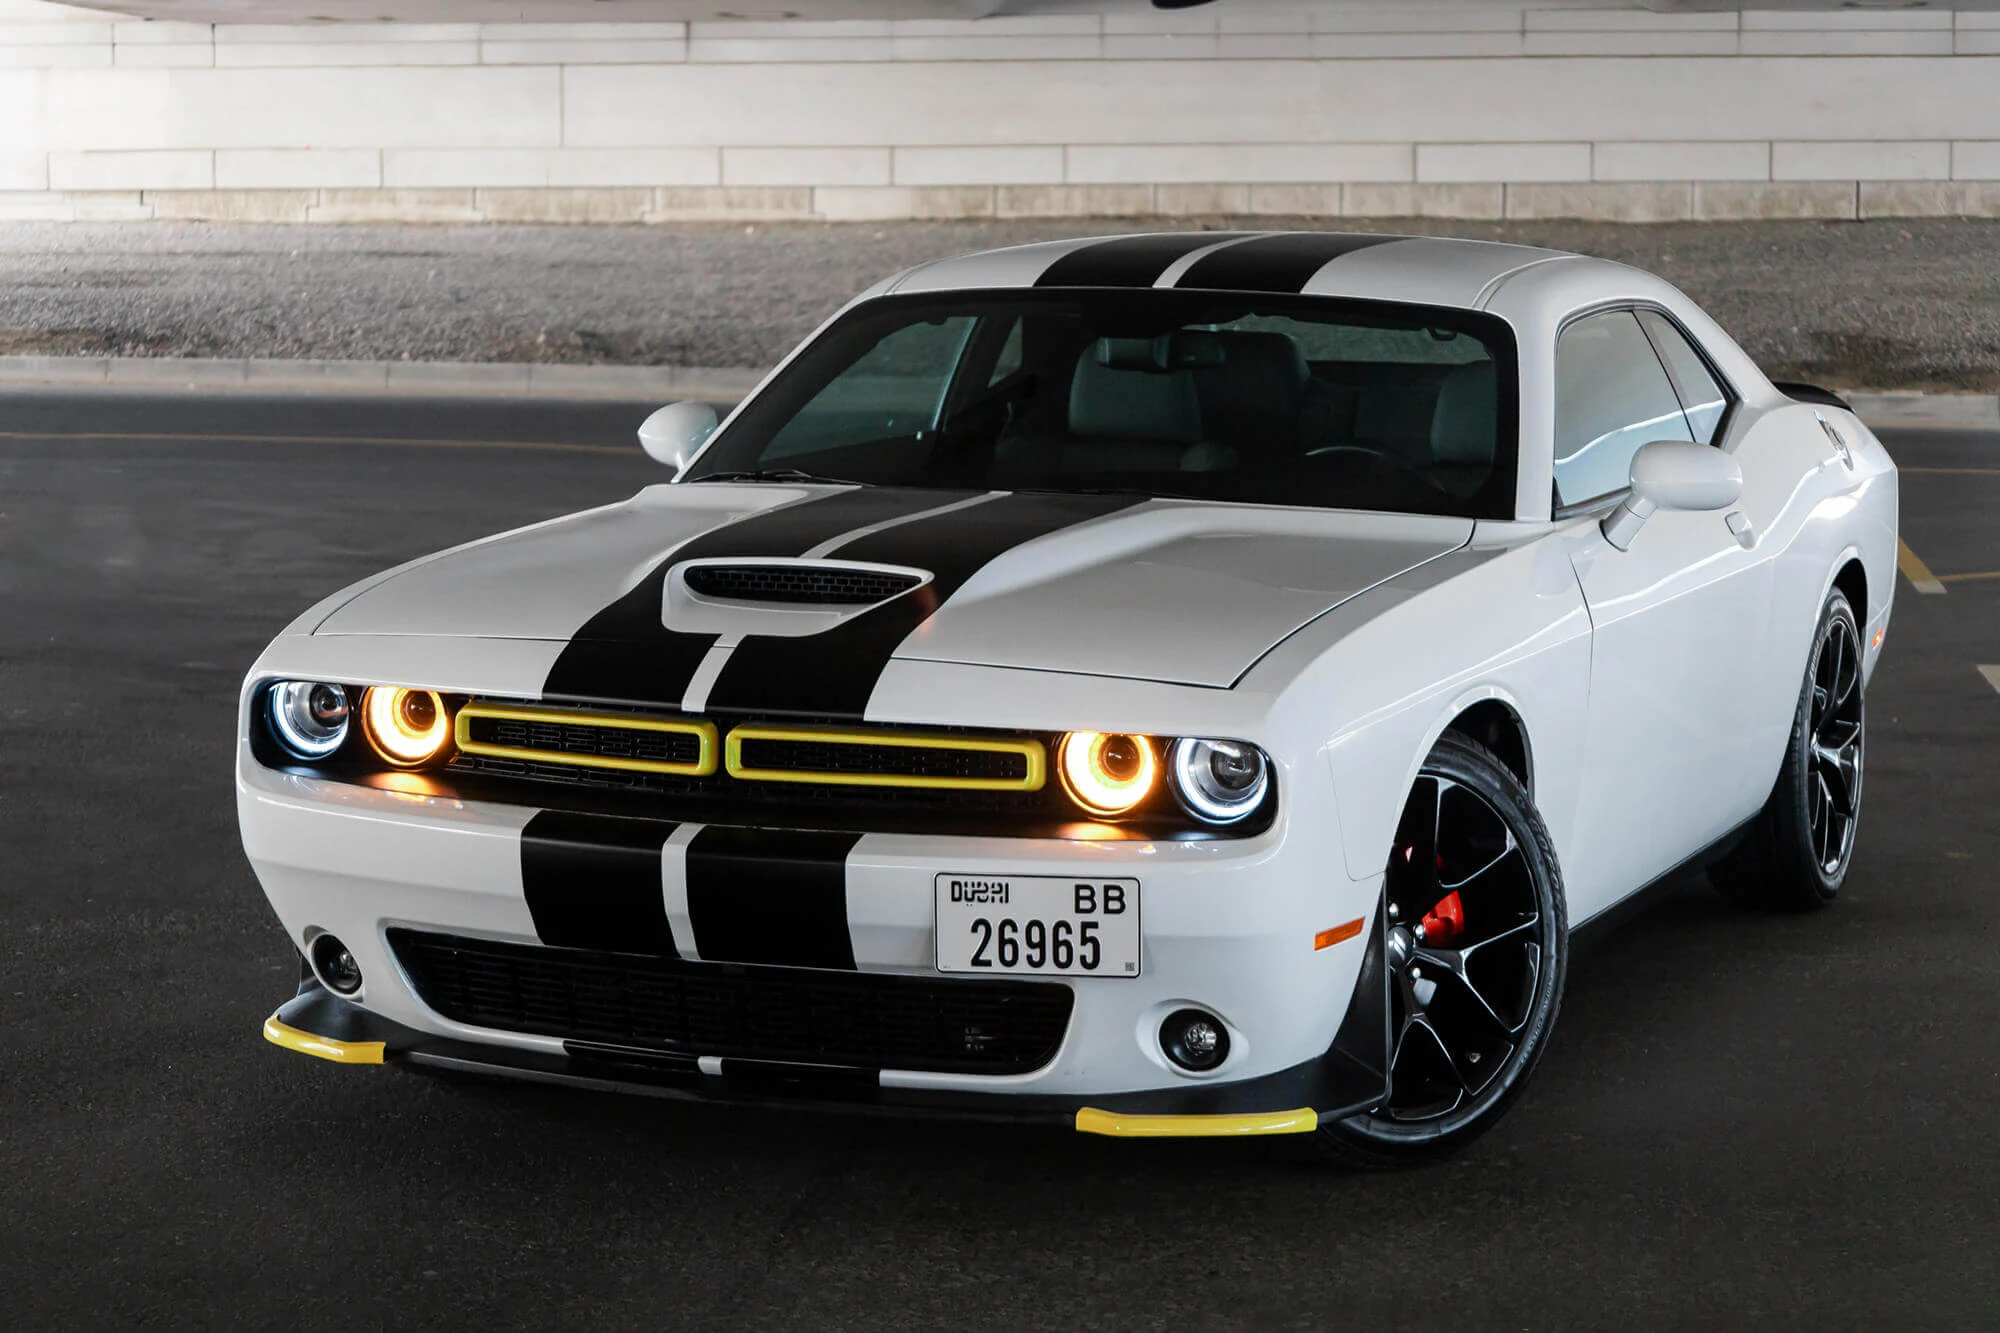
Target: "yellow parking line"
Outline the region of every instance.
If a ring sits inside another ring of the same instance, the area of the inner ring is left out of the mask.
[[[518,449],[615,454],[634,454],[634,450],[622,446],[596,445],[562,442],[476,440],[382,437],[180,433],[144,433],[0,431],[0,440],[99,440],[133,442],[251,443],[297,445],[380,445]]]
[[[1899,538],[1897,567],[1910,582],[1916,592],[1923,594],[1943,594],[1947,590],[1925,563]]]
[[[1983,572],[1974,572],[1950,574],[1937,576],[1939,582],[1946,583],[1961,581],[1988,580],[2000,579],[2000,571],[1987,571]]]

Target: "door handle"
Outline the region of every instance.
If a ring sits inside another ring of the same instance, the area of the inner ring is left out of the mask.
[[[1726,516],[1725,522],[1727,527],[1742,548],[1746,550],[1754,549],[1757,539],[1753,523],[1740,511],[1733,511]]]

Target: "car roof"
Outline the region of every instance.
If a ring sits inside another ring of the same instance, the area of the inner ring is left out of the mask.
[[[1472,240],[1373,233],[1210,231],[1124,235],[1036,243],[934,261],[897,275],[875,295],[986,289],[1055,288],[1161,288],[1292,294],[1401,301],[1474,309],[1481,307],[1506,277],[1529,267],[1555,261],[1627,272],[1622,265],[1532,246]]]

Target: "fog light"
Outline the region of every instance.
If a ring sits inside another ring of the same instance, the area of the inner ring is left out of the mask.
[[[1226,1060],[1229,1050],[1229,1038],[1223,1022],[1213,1015],[1197,1009],[1181,1009],[1170,1014],[1160,1028],[1159,1039],[1163,1051],[1172,1063],[1187,1070],[1201,1072],[1217,1068]]]
[[[315,975],[330,990],[341,995],[352,995],[361,988],[362,976],[358,964],[349,950],[338,938],[327,933],[315,938],[308,951]]]

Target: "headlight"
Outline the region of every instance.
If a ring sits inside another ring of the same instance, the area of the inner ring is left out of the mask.
[[[1171,770],[1174,789],[1185,806],[1198,817],[1213,823],[1232,823],[1245,817],[1260,805],[1269,787],[1269,765],[1261,749],[1241,742],[1190,738],[1175,742]]]
[[[320,759],[332,754],[346,738],[351,709],[346,691],[341,685],[306,681],[282,681],[271,686],[267,694],[267,709],[271,727],[285,748],[301,759]]]
[[[1095,814],[1109,816],[1130,812],[1152,791],[1158,774],[1153,742],[1148,737],[1119,733],[1073,732],[1066,735],[1060,745],[1059,766],[1067,791],[1081,806]]]
[[[373,747],[390,763],[407,768],[421,764],[442,754],[451,736],[451,718],[440,696],[434,691],[393,687],[370,687],[363,696],[362,713],[364,729]]]

